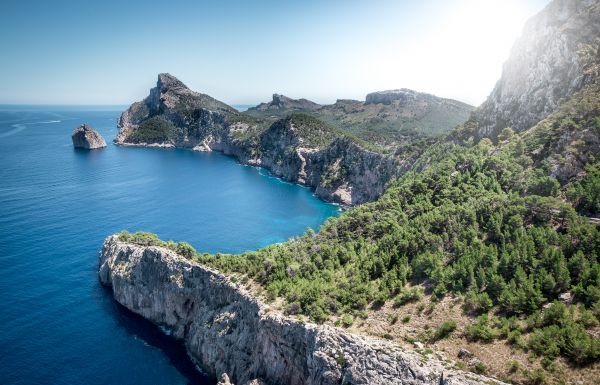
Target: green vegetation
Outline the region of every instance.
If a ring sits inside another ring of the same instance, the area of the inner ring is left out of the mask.
[[[485,374],[487,370],[487,367],[483,362],[479,361],[477,362],[476,362],[473,368],[475,373],[481,374]]]
[[[490,342],[498,336],[498,332],[490,326],[488,317],[487,315],[483,315],[477,318],[477,322],[473,324],[468,326],[465,330],[465,334],[468,339],[472,341]]]
[[[457,326],[456,322],[454,320],[450,320],[448,321],[444,321],[436,330],[432,338],[433,341],[435,341],[443,339],[447,337],[451,334],[456,330]]]
[[[535,318],[535,329],[528,342],[528,347],[534,352],[551,360],[560,355],[565,357],[575,364],[585,364],[596,361],[600,358],[600,340],[594,338],[587,333],[585,329],[585,325],[581,322],[577,322],[565,304],[558,302],[554,302],[540,314],[536,314]]]
[[[588,165],[585,169],[585,175],[581,180],[574,183],[572,185],[567,192],[568,197],[578,211],[586,215],[600,215],[600,163],[593,165]]]
[[[197,252],[189,243],[183,242],[164,241],[159,239],[157,235],[149,232],[142,232],[130,233],[126,231],[121,231],[118,235],[120,241],[146,246],[155,246],[169,249],[189,259],[197,255]]]
[[[394,306],[401,306],[411,302],[416,302],[420,300],[423,296],[423,289],[419,287],[414,287],[414,288],[402,290],[394,299]]]
[[[171,122],[160,116],[155,116],[142,122],[137,129],[132,132],[127,138],[127,142],[136,143],[162,143],[171,141],[175,137],[176,131],[176,127]]]
[[[346,328],[352,326],[354,320],[353,319],[351,315],[345,314],[342,318],[342,325]]]
[[[442,144],[434,146],[413,166],[421,172],[408,172],[396,181],[378,201],[359,206],[324,224],[318,234],[310,233],[283,244],[272,245],[260,250],[238,255],[216,254],[195,254],[195,260],[227,272],[238,272],[247,274],[261,284],[271,298],[282,297],[290,304],[297,304],[298,312],[320,323],[333,314],[347,314],[366,309],[372,302],[392,300],[397,305],[419,300],[423,294],[417,286],[407,290],[406,285],[427,281],[434,298],[440,298],[450,292],[466,293],[466,306],[477,312],[486,312],[493,305],[505,316],[534,314],[562,293],[570,290],[586,308],[594,308],[600,300],[600,231],[578,215],[572,207],[553,197],[526,194],[531,162],[527,156],[516,154],[514,146],[508,145],[501,151],[491,152],[487,142],[470,147]],[[501,336],[501,330],[485,314],[465,330],[466,336],[473,340],[488,341]],[[560,347],[555,353],[571,358],[577,363],[596,358],[595,347]],[[571,341],[581,340],[583,345],[591,344],[576,326],[570,333]],[[518,341],[518,334],[507,325],[504,335]],[[556,332],[553,328],[534,338],[538,340]]]
[[[479,314],[489,311],[492,307],[493,303],[487,292],[479,292],[472,290],[467,293],[465,299],[464,308],[468,311]]]
[[[412,151],[421,155],[409,171],[392,183],[378,200],[349,210],[338,218],[327,220],[318,233],[310,232],[284,243],[237,255],[196,253],[189,245],[161,241],[147,234],[122,234],[124,240],[167,247],[197,261],[225,272],[240,272],[260,284],[269,299],[283,298],[292,314],[306,315],[316,322],[322,322],[334,315],[347,328],[356,317],[389,301],[396,306],[422,301],[425,286],[432,300],[428,307],[422,302],[417,305],[418,311],[433,312],[435,302],[450,293],[462,296],[464,309],[478,318],[462,331],[469,340],[487,342],[500,339],[543,358],[543,366],[550,368],[555,357],[562,356],[573,364],[582,365],[600,360],[599,340],[588,328],[597,327],[600,313],[600,229],[586,217],[598,214],[600,172],[594,147],[581,138],[586,130],[599,130],[600,99],[585,89],[563,108],[525,133],[503,130],[498,146],[485,138],[476,143],[437,143],[424,150],[419,146]],[[288,119],[309,144],[326,146],[337,134],[335,130],[306,114],[294,114]],[[565,156],[576,160],[586,173],[567,178],[560,172]],[[442,339],[453,332],[457,325],[447,322],[432,334]],[[566,291],[574,295],[575,304],[567,306],[555,301]],[[326,175],[334,180],[344,170],[333,167]],[[570,142],[557,140],[566,132],[570,135]],[[474,128],[467,124],[457,131],[464,133]],[[268,130],[278,130],[273,124]]]
[[[449,104],[445,102],[435,101],[424,96],[422,103],[416,102],[411,106],[399,104],[366,104],[362,102],[353,100],[341,100],[334,104],[323,106],[317,109],[311,108],[294,108],[272,109],[264,111],[254,110],[248,110],[242,114],[254,119],[265,122],[271,122],[288,117],[292,114],[302,114],[310,117],[337,130],[359,142],[364,147],[374,151],[383,152],[394,151],[397,147],[409,144],[416,144],[430,141],[431,137],[446,133],[452,128],[467,119],[472,107],[462,103],[454,101]]]
[[[311,147],[324,147],[330,144],[334,139],[343,135],[344,134],[334,127],[312,116],[304,113],[292,113],[280,122],[285,125],[293,125],[295,134],[304,140],[303,145]]]

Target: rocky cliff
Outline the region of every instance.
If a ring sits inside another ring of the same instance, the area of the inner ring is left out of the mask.
[[[103,284],[111,287],[116,300],[130,310],[169,330],[174,337],[183,341],[191,357],[213,378],[227,372],[233,383],[244,384],[256,379],[272,385],[404,384],[463,384],[500,383],[494,380],[449,368],[449,364],[423,357],[417,353],[404,350],[390,342],[349,334],[335,328],[305,323],[284,317],[253,297],[242,287],[216,271],[189,261],[169,250],[156,247],[144,247],[120,242],[117,236],[110,236],[105,241],[100,254],[99,277]]]
[[[473,118],[477,125],[476,138],[488,137],[495,139],[504,128],[509,127],[518,132],[529,128],[556,110],[562,103],[584,87],[590,80],[585,72],[580,51],[587,45],[593,44],[600,36],[600,2],[596,0],[554,0],[545,9],[527,22],[521,37],[514,45],[509,58],[504,65],[502,75],[491,94],[484,104],[475,111]]]
[[[103,137],[94,129],[86,124],[82,124],[73,131],[71,138],[72,138],[73,146],[76,148],[90,149],[94,149],[106,147],[106,143]]]
[[[262,103],[255,107],[249,108],[249,111],[262,111],[285,110],[313,110],[317,109],[321,107],[320,105],[309,100],[303,98],[299,99],[293,99],[283,95],[277,94],[273,94],[271,101],[266,103]]]
[[[293,113],[273,122],[259,119],[240,113],[223,103],[203,94],[195,93],[170,74],[159,74],[157,85],[143,101],[135,103],[120,116],[119,130],[115,143],[125,145],[182,147],[200,151],[220,151],[236,157],[241,163],[265,167],[278,177],[312,187],[318,196],[326,200],[349,205],[358,204],[375,199],[382,193],[388,181],[401,174],[418,154],[417,148],[395,154],[385,154],[367,149],[360,141],[351,138],[336,128],[310,115],[299,113]],[[277,101],[285,100],[277,95]]]

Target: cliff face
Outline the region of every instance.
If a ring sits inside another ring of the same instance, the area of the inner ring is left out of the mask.
[[[518,132],[527,129],[558,109],[562,102],[584,87],[591,80],[586,76],[580,53],[581,48],[595,42],[600,36],[600,2],[596,0],[554,0],[542,11],[527,22],[521,37],[513,46],[510,57],[504,65],[502,75],[488,99],[473,113],[473,118],[477,123],[476,137],[488,137],[495,139],[506,126]]]
[[[438,361],[427,360],[415,353],[405,351],[389,342],[349,334],[334,328],[299,322],[270,311],[268,307],[254,298],[243,288],[217,272],[189,261],[168,250],[155,247],[143,247],[120,242],[117,236],[110,236],[105,241],[100,254],[99,277],[103,284],[112,287],[114,298],[125,307],[159,325],[166,327],[175,338],[183,340],[190,355],[206,372],[214,377],[227,372],[235,384],[245,384],[255,379],[259,379],[270,385],[407,384],[463,384],[498,383],[494,380],[448,368]]]
[[[160,74],[157,84],[144,101],[135,103],[120,116],[119,130],[115,143],[125,145],[179,147],[202,151],[221,151],[238,159],[241,163],[265,167],[278,177],[312,187],[318,196],[326,200],[349,205],[358,204],[375,199],[382,193],[387,182],[404,171],[402,163],[417,154],[404,154],[400,157],[369,151],[331,126],[313,117],[303,114],[293,114],[270,124],[239,113],[232,108],[208,96],[191,91],[180,81],[168,74]],[[287,98],[277,96],[276,100],[288,106]]]

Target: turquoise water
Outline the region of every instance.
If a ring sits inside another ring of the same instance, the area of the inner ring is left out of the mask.
[[[304,231],[307,226],[317,228],[327,217],[338,214],[338,208],[315,198],[308,189],[280,181],[263,170],[239,165],[235,160],[217,153],[198,153],[182,150],[123,148],[109,144],[106,149],[90,151],[72,149],[70,134],[77,125],[84,122],[96,127],[109,143],[114,138],[119,110],[112,108],[45,108],[2,106],[0,110],[0,298],[2,305],[0,339],[0,384],[213,384],[194,369],[181,345],[168,338],[156,327],[127,311],[113,301],[110,292],[99,284],[96,276],[98,252],[105,237],[122,229],[153,231],[163,239],[186,240],[199,250],[213,252],[240,252],[283,241]]]

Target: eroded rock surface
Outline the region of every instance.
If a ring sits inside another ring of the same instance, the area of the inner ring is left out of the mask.
[[[444,363],[423,357],[415,352],[404,350],[391,342],[350,334],[335,328],[293,320],[273,311],[252,296],[244,289],[216,271],[189,261],[169,250],[156,247],[144,247],[120,242],[117,236],[110,236],[105,241],[100,254],[99,277],[103,284],[112,287],[114,298],[125,307],[153,322],[169,329],[174,337],[183,341],[191,357],[210,375],[236,384],[261,383],[273,385],[405,384],[463,384],[500,383],[495,380],[445,367]]]
[[[71,137],[72,137],[73,146],[76,148],[91,149],[95,149],[99,148],[106,147],[106,143],[103,137],[94,129],[86,124],[83,124],[74,130]]]
[[[585,73],[580,50],[587,45],[595,43],[600,36],[600,2],[596,0],[554,0],[545,9],[528,21],[519,40],[514,44],[509,58],[504,65],[502,75],[488,99],[476,111],[473,116],[478,125],[477,136],[495,138],[507,126],[518,132],[527,129],[558,109],[562,102],[579,90],[590,80]]]

